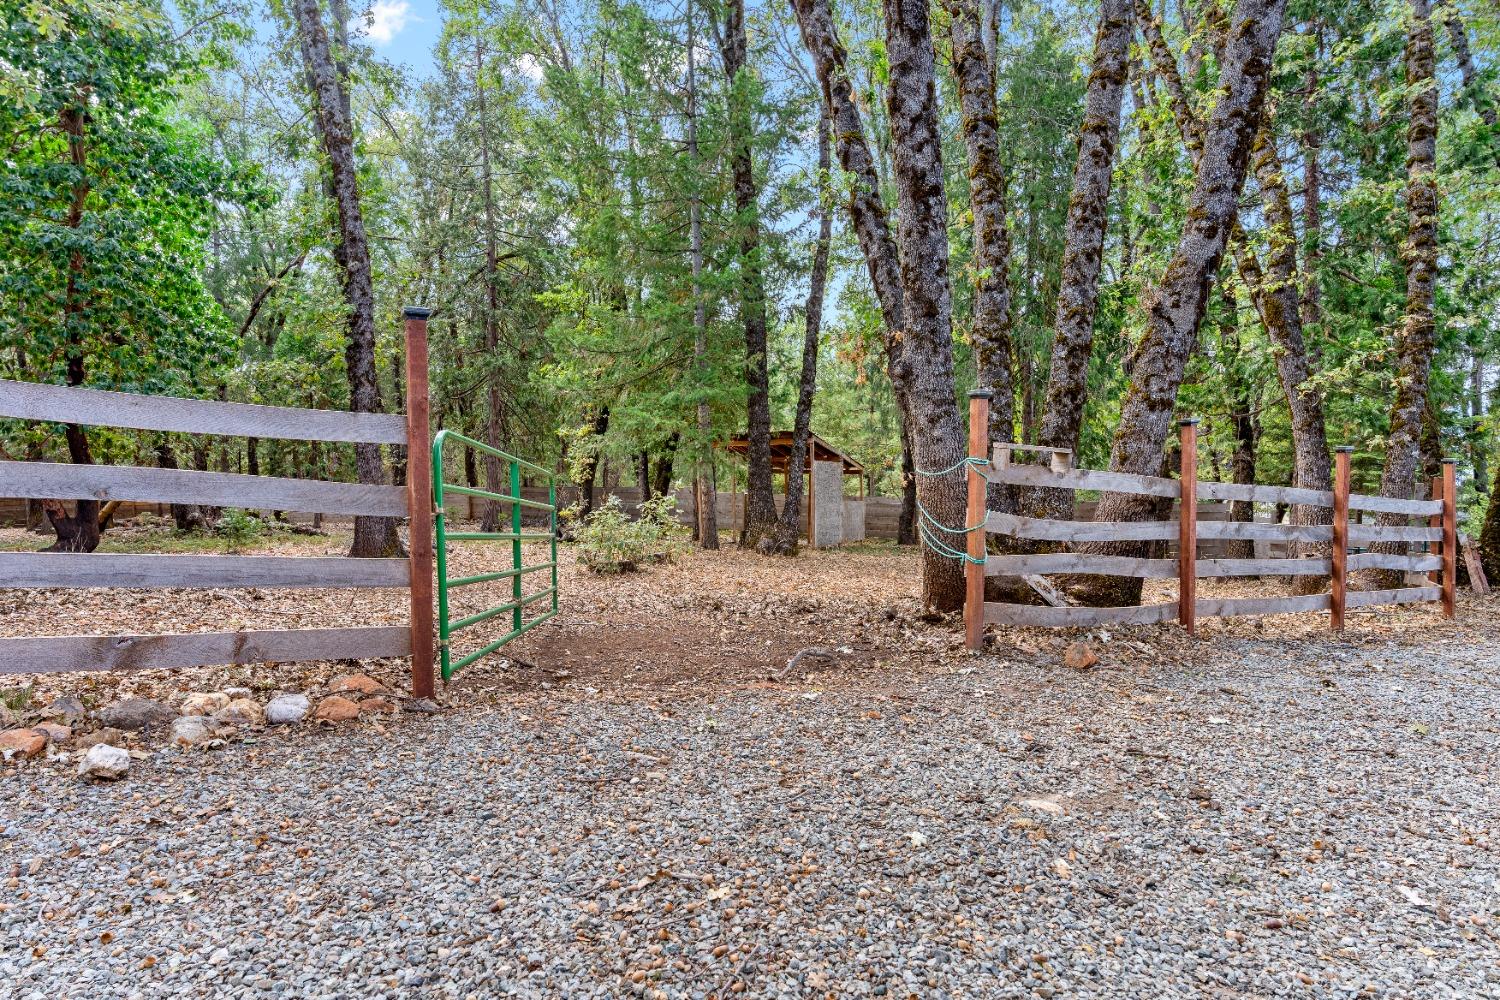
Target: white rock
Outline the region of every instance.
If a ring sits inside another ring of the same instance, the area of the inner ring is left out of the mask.
[[[310,699],[304,694],[283,694],[271,700],[265,708],[265,718],[267,723],[275,725],[300,723],[310,710]]]
[[[123,777],[128,773],[131,763],[131,756],[126,750],[106,744],[97,744],[89,749],[79,766],[78,773],[80,777],[113,780]]]
[[[170,734],[171,742],[183,746],[193,746],[205,741],[213,735],[213,724],[211,719],[200,715],[180,717],[173,722]]]
[[[1022,807],[1033,811],[1055,816],[1063,815],[1064,811],[1061,805],[1056,802],[1046,799],[1023,799],[1018,804]]]
[[[227,948],[219,947],[210,956],[208,961],[212,964],[222,964],[229,961],[231,956]]]
[[[226,687],[222,689],[222,693],[230,699],[249,698],[253,693],[250,688],[244,687]]]

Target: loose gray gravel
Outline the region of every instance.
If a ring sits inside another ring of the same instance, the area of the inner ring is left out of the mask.
[[[1500,997],[1500,861],[1496,855],[1500,660],[1454,640],[1421,647],[1225,639],[1201,646],[1198,662],[1067,672],[1052,658],[955,660],[951,672],[822,675],[794,685],[700,692],[686,699],[551,691],[377,727],[278,730],[216,751],[160,751],[117,784],[84,784],[59,765],[26,765],[0,782],[0,996],[25,998],[288,997],[866,997]]]

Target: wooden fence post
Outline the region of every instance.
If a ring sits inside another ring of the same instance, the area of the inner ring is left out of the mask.
[[[412,694],[415,699],[434,697],[433,594],[432,476],[431,453],[427,322],[432,310],[409,306],[404,312],[407,397],[407,493],[410,526],[409,530]]]
[[[1443,498],[1443,479],[1442,474],[1431,476],[1429,499],[1442,503]],[[1423,548],[1429,554],[1437,554],[1441,558],[1444,548],[1443,542],[1440,540],[1427,542]],[[1443,525],[1443,514],[1441,511],[1428,517],[1428,527],[1441,529]],[[1430,583],[1441,585],[1443,577],[1442,569],[1428,571],[1427,578]]]
[[[1453,459],[1443,460],[1441,477],[1443,506],[1442,517],[1442,604],[1445,617],[1452,618],[1456,615],[1456,569],[1457,547],[1456,502],[1456,464]]]
[[[1347,569],[1349,529],[1349,504],[1352,446],[1341,446],[1336,449],[1333,506],[1331,569],[1330,626],[1333,631],[1343,631],[1344,625],[1347,590]]]
[[[1179,622],[1191,636],[1195,631],[1197,511],[1197,473],[1196,418],[1180,420],[1181,458],[1181,491],[1179,521]]]
[[[968,487],[966,527],[978,524],[978,529],[967,532],[966,591],[964,610],[966,646],[973,651],[982,651],[984,638],[984,606],[986,535],[987,502],[986,497],[988,481],[974,466],[966,464],[963,468]],[[974,390],[970,395],[968,457],[983,460],[987,459],[989,410],[993,393],[989,390]]]

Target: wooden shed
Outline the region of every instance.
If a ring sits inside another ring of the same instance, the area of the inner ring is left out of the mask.
[[[804,469],[806,475],[804,514],[805,534],[811,546],[820,548],[865,538],[865,469],[860,463],[815,434],[809,434],[808,461]],[[782,488],[777,495],[778,509],[785,495],[785,484],[792,449],[793,435],[792,431],[777,431],[770,435],[770,458],[773,477],[778,473],[782,476]],[[749,447],[748,436],[740,435],[720,444],[721,450],[746,457]],[[735,492],[730,525],[738,531],[744,524],[744,495]],[[854,476],[859,488],[855,497],[845,498],[842,483],[849,476]]]

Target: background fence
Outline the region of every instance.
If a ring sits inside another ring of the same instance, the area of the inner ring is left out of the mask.
[[[1151,623],[1176,619],[1191,632],[1198,617],[1329,611],[1331,628],[1342,629],[1346,608],[1441,600],[1446,615],[1453,616],[1456,585],[1456,484],[1454,463],[1447,461],[1433,483],[1433,500],[1411,500],[1350,493],[1350,448],[1337,450],[1334,491],[1198,481],[1195,421],[1183,421],[1181,479],[1072,469],[1070,453],[1063,449],[1026,449],[999,443],[990,462],[983,459],[989,400],[980,394],[971,400],[969,523],[984,526],[970,534],[965,636],[971,648],[981,648],[983,625],[1087,626],[1116,623]],[[1081,574],[1179,580],[1179,597],[1175,603],[1120,607],[1057,607],[984,602],[984,578],[988,575]],[[988,510],[984,493],[989,482],[1021,487],[1092,490],[1177,501],[1177,520],[1109,522],[1034,518]],[[1256,576],[1329,576],[1329,593],[1290,596],[1200,599],[1196,595],[1196,579]],[[1231,521],[1201,522],[1197,516],[1199,499],[1310,506],[1330,509],[1330,523],[1303,525]],[[1177,558],[1148,558],[1080,552],[986,555],[987,533],[1042,543],[1136,542],[1177,543]],[[1263,541],[1292,552],[1305,542],[1328,546],[1326,557],[1198,558],[1201,541]],[[1368,591],[1349,591],[1348,573],[1369,568],[1431,574],[1427,585]],[[1350,523],[1350,511],[1424,519],[1419,525]],[[1385,543],[1426,545],[1428,551],[1418,554],[1354,549]],[[1014,464],[1015,451],[1041,451],[1051,459],[1049,466]]]
[[[426,310],[412,309],[405,314],[408,414],[375,414],[276,407],[124,393],[0,380],[0,417],[142,430],[310,441],[407,445],[407,485],[402,487],[146,467],[0,461],[0,492],[26,498],[141,501],[412,518],[408,558],[367,559],[263,556],[0,552],[0,585],[16,587],[296,587],[405,587],[411,591],[411,625],[171,634],[51,636],[0,638],[0,673],[30,673],[84,669],[112,669],[411,655],[415,697],[432,696],[432,559]]]

